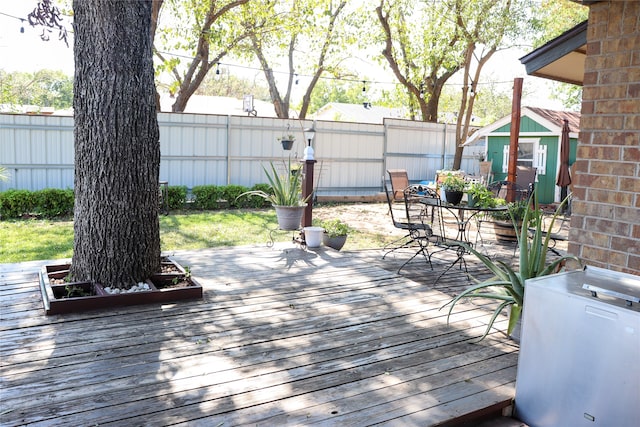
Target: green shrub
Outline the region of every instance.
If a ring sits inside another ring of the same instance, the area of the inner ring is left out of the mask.
[[[62,216],[72,215],[74,206],[74,191],[71,189],[62,190],[62,189],[49,188],[34,192],[35,212],[47,218]]]
[[[204,210],[220,209],[220,200],[224,198],[223,191],[223,187],[212,185],[203,185],[199,186],[193,186],[192,193],[194,197],[194,208]]]
[[[28,190],[19,190],[11,189],[0,193],[0,217],[4,219],[13,218],[18,218],[25,214],[28,214],[34,211],[35,203],[34,193]]]
[[[223,187],[223,197],[227,202],[229,208],[241,208],[249,206],[248,199],[243,197],[239,198],[237,197],[249,190],[248,188],[240,185],[228,185]]]
[[[186,186],[168,186],[168,203],[169,209],[183,209],[186,203],[187,189]]]
[[[271,203],[267,200],[262,197],[253,195],[249,195],[247,198],[247,206],[254,208],[260,208],[271,207]],[[268,194],[274,193],[269,184],[262,183],[260,184],[255,184],[251,189],[251,191],[262,191]]]

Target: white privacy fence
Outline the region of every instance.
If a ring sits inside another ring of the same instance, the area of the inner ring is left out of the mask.
[[[314,182],[319,196],[356,196],[376,194],[381,191],[381,178],[387,168],[407,169],[411,181],[433,180],[437,170],[451,166],[455,149],[455,126],[393,119],[386,119],[384,124],[372,124],[320,121],[316,122],[254,117],[169,113],[160,113],[158,117],[160,130],[161,155],[160,180],[190,188],[197,185],[219,185],[236,184],[249,187],[266,181],[262,167],[270,162],[286,163],[291,156],[291,162],[297,162],[306,146],[302,129],[314,125],[316,134],[313,144],[317,162]],[[8,169],[10,181],[0,183],[0,191],[12,188],[34,190],[46,188],[72,188],[74,163],[73,132],[73,117],[0,114],[0,164]],[[296,135],[296,141],[291,151],[284,151],[276,138],[289,133]],[[479,168],[475,155],[463,156],[462,169],[474,174]]]

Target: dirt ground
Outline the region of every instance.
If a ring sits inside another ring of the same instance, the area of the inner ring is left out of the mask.
[[[351,227],[357,229],[363,229],[391,236],[396,236],[400,237],[407,233],[394,227],[389,212],[388,203],[370,202],[366,203],[353,203],[321,204],[313,208],[313,216],[314,220],[321,220],[338,218],[345,222]],[[491,244],[495,242],[495,238],[491,226],[483,226],[482,231],[482,236],[485,242]],[[557,240],[555,248],[561,251],[567,251],[567,240]],[[563,226],[561,234],[568,238],[568,221]],[[473,225],[470,231],[470,237],[475,237],[476,229]]]
[[[342,204],[321,205],[313,208],[313,219],[324,220],[337,218],[348,224],[352,228],[370,231],[392,235],[403,235],[402,231],[393,226],[390,215],[388,213],[388,205],[385,203],[340,203]]]

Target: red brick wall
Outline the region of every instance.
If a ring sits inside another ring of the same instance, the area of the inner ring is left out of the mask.
[[[640,1],[606,1],[590,5],[580,133],[575,171],[569,252],[579,256],[589,265],[640,275]]]

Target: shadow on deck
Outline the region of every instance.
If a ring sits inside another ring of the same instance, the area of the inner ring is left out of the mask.
[[[496,330],[480,343],[474,341],[484,332],[490,311],[483,305],[459,305],[447,325],[446,310],[439,310],[454,292],[468,285],[466,277],[456,268],[447,273],[435,288],[433,282],[445,264],[434,262],[435,272],[417,261],[404,269],[405,277],[395,273],[402,254],[382,262],[380,250],[343,252],[329,250],[303,251],[289,244],[278,244],[272,249],[260,246],[178,252],[174,257],[189,268],[205,289],[203,300],[165,304],[156,304],[57,316],[44,316],[36,274],[41,263],[0,265],[0,321],[1,397],[0,422],[3,426],[28,425],[157,425],[180,424],[192,426],[374,425],[449,426],[489,413],[494,414],[509,405],[514,395],[518,346],[504,337],[506,317],[496,322]],[[468,263],[471,273],[483,276],[478,265]]]

